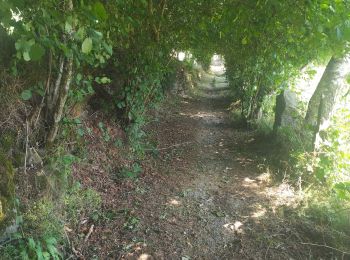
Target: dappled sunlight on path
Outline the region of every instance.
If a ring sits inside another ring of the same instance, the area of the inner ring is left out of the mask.
[[[173,98],[158,111],[157,120],[153,120],[145,130],[157,148],[149,149],[142,167],[142,177],[136,180],[125,180],[117,185],[112,180],[107,188],[100,189],[108,199],[105,205],[105,221],[95,227],[95,232],[102,239],[95,238],[93,247],[105,249],[99,254],[104,259],[179,259],[184,260],[199,259],[308,259],[312,255],[309,247],[303,244],[305,237],[303,232],[308,230],[308,223],[300,223],[289,216],[293,209],[300,201],[297,192],[285,183],[274,185],[271,180],[271,170],[264,157],[270,151],[263,145],[257,143],[258,137],[255,131],[247,129],[232,121],[228,108],[232,100],[229,95],[229,87],[223,71],[223,64],[216,60],[210,72],[201,71],[201,79],[198,83],[195,95]],[[94,173],[101,179],[102,173]]]
[[[220,59],[214,60],[209,73],[202,72],[202,82],[198,82],[197,98],[181,100],[175,111],[168,111],[164,114],[166,125],[157,124],[157,142],[163,147],[174,147],[160,154],[163,162],[158,164],[157,171],[166,172],[168,190],[156,195],[152,191],[148,196],[157,206],[152,209],[152,214],[143,214],[144,224],[149,231],[145,238],[145,246],[142,251],[157,259],[274,259],[303,258],[303,252],[294,252],[295,242],[299,239],[283,216],[288,201],[296,202],[294,193],[286,187],[279,188],[271,186],[269,173],[262,157],[246,151],[246,147],[255,140],[255,132],[235,127],[227,110],[231,100],[224,91],[228,90],[228,84],[225,78],[223,64]],[[138,253],[134,252],[124,257],[128,259]],[[147,211],[148,206],[144,205],[143,210]],[[176,143],[185,145],[175,147]],[[285,195],[287,199],[279,199]]]

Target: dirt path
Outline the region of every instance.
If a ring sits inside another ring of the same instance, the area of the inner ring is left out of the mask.
[[[104,170],[97,171],[95,166],[87,166],[84,174],[89,177],[89,182],[84,179],[80,182],[94,186],[103,196],[103,215],[95,226],[94,232],[79,250],[91,259],[96,256],[100,259],[179,259],[183,260],[196,259],[299,259],[316,258],[310,247],[304,244],[307,240],[305,234],[309,233],[308,223],[299,224],[291,215],[293,202],[297,201],[297,194],[287,185],[272,185],[269,180],[269,175],[263,153],[256,153],[250,148],[256,137],[256,132],[240,128],[234,125],[227,110],[231,99],[224,95],[227,90],[227,84],[224,76],[217,74],[204,74],[199,85],[200,89],[197,98],[183,98],[168,103],[158,114],[158,119],[148,126],[147,131],[159,149],[149,153],[148,160],[142,163],[143,175],[137,180],[128,180],[116,183],[109,173]]]
[[[139,206],[136,215],[141,215],[142,231],[135,232],[143,237],[143,243],[138,249],[122,256],[124,258],[139,259],[135,256],[145,257],[141,259],[289,259],[291,251],[295,251],[295,243],[289,244],[293,239],[298,240],[283,219],[275,216],[271,221],[271,215],[284,214],[283,210],[278,212],[278,203],[270,195],[282,193],[286,201],[294,198],[294,193],[283,187],[268,187],[268,175],[259,169],[262,159],[244,150],[254,139],[254,132],[236,128],[229,116],[227,109],[231,100],[223,94],[228,89],[224,76],[205,74],[200,84],[198,99],[181,99],[176,106],[168,107],[157,124],[150,127],[155,131],[161,154],[153,170],[162,175],[165,180],[160,186],[152,184],[151,190],[142,200],[144,204]],[[302,253],[295,252],[294,257],[302,259]]]

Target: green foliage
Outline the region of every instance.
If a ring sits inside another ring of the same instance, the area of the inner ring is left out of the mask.
[[[312,223],[317,227],[322,229],[328,238],[329,242],[328,243],[346,251],[350,247],[349,240],[346,238],[350,235],[349,208],[349,201],[341,200],[335,196],[324,196],[330,191],[326,188],[319,187],[317,190],[315,189],[308,191],[306,195],[304,207],[301,207],[300,214],[307,218]]]
[[[15,133],[11,131],[8,131],[1,135],[0,140],[1,147],[0,149],[2,153],[6,153],[10,151],[10,149],[14,147],[15,145],[16,140],[15,139]],[[3,159],[5,158],[0,158]],[[2,154],[1,155],[2,157]]]
[[[24,90],[21,94],[21,98],[25,101],[26,101],[32,98],[32,91],[30,90]]]
[[[350,187],[349,183],[350,177],[350,159],[349,148],[350,139],[349,118],[350,112],[348,108],[343,108],[338,111],[331,121],[330,127],[320,132],[321,144],[315,152],[308,152],[304,144],[301,130],[285,127],[278,130],[278,137],[280,146],[286,148],[283,153],[290,154],[291,178],[301,180],[305,187],[312,186],[321,187],[324,192],[325,196],[333,197],[339,200],[345,200],[350,201]]]
[[[119,177],[123,178],[127,178],[134,179],[138,177],[142,172],[142,168],[141,167],[138,163],[134,163],[131,167],[123,167],[118,174]]]
[[[122,94],[122,99],[117,102],[118,108],[124,110],[125,116],[128,123],[126,130],[128,134],[131,147],[136,154],[141,155],[143,154],[143,148],[142,141],[145,135],[142,129],[146,122],[146,112],[156,104],[162,100],[163,94],[162,83],[168,71],[166,63],[169,62],[167,58],[155,48],[157,46],[151,46],[139,53],[130,55],[130,60],[123,64],[121,69],[129,79],[128,83],[124,88]]]
[[[333,188],[336,192],[338,198],[343,199],[349,200],[350,202],[350,182],[348,181],[346,182],[341,182],[334,184]]]
[[[140,224],[140,219],[132,213],[133,212],[128,209],[124,211],[125,219],[125,221],[123,227],[128,230],[131,231],[132,231],[138,228]]]
[[[45,53],[45,49],[39,44],[33,44],[35,45],[31,46],[29,54],[30,59],[34,61],[38,61],[43,57]]]
[[[89,54],[91,52],[92,48],[92,39],[89,37],[85,39],[82,44],[82,52],[86,54]]]
[[[85,62],[92,65],[96,62],[104,63],[106,59],[110,56],[110,47],[107,42],[107,38],[103,39],[103,34],[97,29],[102,29],[105,19],[101,18],[102,3],[96,1],[94,5],[75,2],[71,9],[66,3],[59,3],[56,1],[49,1],[43,2],[39,1],[31,2],[30,9],[25,1],[17,1],[5,7],[12,10],[22,18],[18,21],[12,20],[8,24],[14,27],[13,34],[17,39],[15,46],[17,51],[17,58],[27,61],[39,61],[45,56],[46,50],[58,56],[61,52],[67,57],[75,57],[79,64]],[[58,6],[66,12],[60,12]]]
[[[35,237],[61,237],[63,233],[63,225],[60,207],[62,207],[48,198],[44,198],[35,202],[30,205],[27,205],[27,209],[23,216],[23,221],[22,225],[23,230],[27,230],[29,232],[34,232],[31,234]]]
[[[350,200],[350,186],[349,184],[350,178],[350,126],[349,122],[350,116],[350,112],[349,108],[345,108],[338,111],[338,112],[333,118],[330,129],[329,127],[326,132],[322,133],[323,141],[319,150],[320,154],[316,162],[315,169],[315,173],[318,178],[325,180],[334,190],[339,198]]]
[[[75,78],[74,84],[69,95],[71,103],[77,103],[82,102],[95,93],[95,91],[93,88],[93,77],[90,75],[88,75],[83,78],[83,74],[78,73]]]
[[[39,260],[54,259],[63,259],[62,255],[58,249],[59,243],[62,239],[63,229],[63,223],[57,213],[58,205],[53,203],[49,198],[43,198],[26,206],[28,210],[21,216],[21,209],[18,200],[16,204],[16,211],[17,213],[15,226],[18,228],[18,231],[10,235],[8,243],[0,248],[0,254],[2,255],[2,259],[35,259]]]
[[[125,229],[132,230],[136,229],[138,227],[140,220],[139,218],[133,216],[129,216],[123,226],[124,226]]]
[[[341,53],[347,49],[345,42],[350,39],[342,33],[334,38],[338,30],[347,31],[349,26],[349,21],[347,15],[349,8],[348,3],[337,1],[336,2],[326,1],[329,8],[324,9],[318,1],[300,1],[292,2],[262,1],[252,2],[248,4],[243,3],[236,6],[235,11],[227,11],[233,1],[227,1],[223,7],[223,15],[219,21],[223,34],[222,47],[225,58],[228,78],[236,99],[241,101],[242,112],[248,119],[252,116],[255,109],[260,107],[264,97],[275,91],[286,87],[285,83],[298,74],[303,66],[311,61],[319,59],[332,53]],[[255,12],[250,12],[253,7]],[[230,32],[234,30],[234,34]]]
[[[65,176],[64,178],[68,177],[71,172],[71,168],[72,164],[78,160],[78,158],[71,154],[68,154],[65,152],[63,147],[58,147],[56,153],[51,155],[49,159],[49,166],[52,171],[60,175]]]
[[[3,250],[3,259],[18,259],[29,260],[33,259],[38,260],[46,260],[51,259],[58,260],[63,258],[61,254],[57,248],[58,243],[54,237],[45,238],[41,240],[30,237],[26,239],[18,235],[18,245],[15,247],[11,245],[5,246]]]
[[[23,215],[16,215],[16,224],[20,226],[19,232],[13,234],[11,238],[13,242],[5,246],[0,248],[0,252],[4,259],[63,259],[63,256],[58,249],[64,241],[64,225],[76,225],[82,217],[93,217],[94,213],[100,211],[101,205],[101,197],[94,191],[90,189],[83,189],[77,182],[73,186],[68,189],[62,200],[53,200],[49,198],[43,198],[26,206],[26,210]],[[22,207],[17,208],[19,214]]]
[[[123,145],[124,145],[122,140],[118,138],[117,138],[114,143],[115,146],[119,148],[123,147]]]
[[[104,64],[110,59],[115,69],[123,75],[122,97],[115,101],[118,107],[124,110],[124,117],[133,124],[161,95],[161,83],[168,67],[170,54],[176,49],[189,50],[206,68],[213,53],[225,54],[227,68],[227,75],[237,100],[241,100],[242,114],[249,119],[260,106],[265,96],[284,86],[285,81],[296,75],[304,64],[331,53],[343,53],[350,36],[348,12],[350,7],[346,1],[301,1],[293,2],[261,1],[242,3],[234,0],[224,1],[221,5],[208,1],[178,1],[171,3],[160,1],[148,5],[148,2],[121,1],[104,3],[97,1],[79,2],[35,1],[30,3],[23,0],[10,3],[2,1],[2,23],[5,28],[13,27],[13,36],[16,40],[17,59],[28,61],[40,61],[51,54],[56,63],[60,56],[74,58],[76,74],[86,72],[87,67],[94,68]],[[100,82],[109,84],[108,77],[102,77]],[[12,17],[11,11],[21,17],[17,20]],[[84,87],[80,85],[76,89],[78,96],[82,96],[79,90]],[[175,17],[185,17],[181,21]],[[25,95],[25,100],[29,99],[29,95]],[[137,131],[131,130],[131,136]],[[137,122],[138,128],[142,125]]]
[[[142,141],[143,141],[145,136],[145,132],[142,130],[142,126],[143,126],[145,122],[143,116],[140,116],[136,119],[137,120],[127,127],[127,133],[129,138],[129,142],[132,149],[132,152],[141,158],[144,154],[144,145]]]
[[[139,157],[144,156],[145,136],[143,129],[147,121],[146,113],[162,100],[165,79],[177,68],[173,64],[174,50],[190,51],[204,68],[208,68],[212,53],[224,54],[228,78],[235,101],[239,101],[241,118],[250,122],[255,120],[256,112],[265,107],[265,99],[287,87],[289,81],[299,75],[300,69],[308,63],[329,56],[348,52],[350,36],[349,2],[336,0],[308,1],[247,1],[227,0],[219,2],[206,0],[148,1],[96,1],[20,0],[12,1],[0,0],[0,27],[9,41],[15,54],[11,64],[15,73],[24,78],[28,78],[28,67],[42,67],[40,73],[34,72],[37,82],[14,93],[26,104],[41,106],[41,100],[47,100],[46,81],[53,87],[60,77],[60,64],[63,64],[63,79],[69,78],[68,64],[72,61],[72,81],[68,81],[68,101],[63,103],[63,119],[59,118],[61,128],[60,139],[82,137],[86,132],[80,120],[69,118],[67,106],[85,102],[100,89],[111,99],[109,112],[116,110],[127,131],[132,151]],[[348,199],[349,191],[349,138],[343,133],[349,133],[348,119],[344,119],[325,134],[326,138],[317,156],[305,153],[300,133],[287,128],[280,130],[281,140],[290,145],[289,149],[295,153],[296,175],[310,182],[327,183],[337,198]],[[47,160],[52,188],[62,195],[67,187],[72,164],[77,161],[76,157],[66,152],[63,147],[56,147],[56,151]],[[27,225],[33,222],[42,222],[48,225],[48,231],[39,225],[37,229],[49,237],[59,236],[54,227],[61,225],[49,217],[55,217],[56,206],[44,201],[38,201],[25,215]],[[86,201],[91,200],[97,209],[99,203],[98,196],[89,191],[83,192],[74,189],[65,196],[65,207],[70,208],[67,214],[72,218],[80,214],[88,214]],[[51,255],[54,259],[54,251],[48,248],[55,245],[38,236],[27,236],[21,240],[28,257]],[[143,169],[136,163],[129,168],[121,169],[120,177],[136,179]],[[54,121],[51,114],[54,109],[49,110],[43,117],[43,133]],[[102,121],[98,126],[105,142],[110,142],[112,138]],[[128,218],[126,228],[137,226],[138,218]],[[264,132],[268,131],[271,119],[259,123]],[[78,201],[76,209],[73,200]],[[42,219],[36,215],[42,214]]]
[[[99,128],[102,133],[103,140],[106,142],[108,142],[112,139],[111,138],[109,134],[108,130],[103,123],[104,122],[99,122],[98,125]]]
[[[79,183],[75,183],[67,192],[64,198],[65,212],[66,216],[65,217],[66,221],[74,226],[77,224],[82,217],[89,217],[93,218],[94,214],[101,211],[101,196],[95,191],[91,189],[85,189],[81,187]]]

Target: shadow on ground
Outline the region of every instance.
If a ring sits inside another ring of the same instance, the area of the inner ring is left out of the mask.
[[[101,259],[243,259],[335,259],[337,252],[324,248],[316,248],[308,243],[322,243],[322,239],[310,223],[298,221],[292,208],[299,203],[298,193],[286,184],[275,185],[271,183],[269,169],[264,160],[264,150],[261,146],[258,153],[253,153],[249,146],[257,139],[256,132],[238,127],[231,121],[229,111],[230,99],[224,96],[228,88],[223,73],[204,74],[197,98],[181,98],[165,105],[158,115],[159,119],[148,126],[147,131],[159,148],[148,155],[148,160],[143,165],[144,173],[138,181],[126,181],[118,186],[111,181],[107,186],[97,188],[104,198],[104,212],[110,212],[112,217],[101,220],[95,229],[94,233],[84,246],[85,254],[91,257],[97,256]],[[98,182],[101,176],[91,174],[92,182]]]

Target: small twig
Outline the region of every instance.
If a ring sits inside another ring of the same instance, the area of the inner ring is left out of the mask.
[[[264,259],[267,259],[267,255],[270,248],[270,245],[269,245],[265,253]]]
[[[350,252],[343,251],[339,249],[326,245],[317,244],[311,243],[307,243],[301,242],[301,244],[306,245],[316,246],[319,247],[323,247],[337,251],[345,255],[346,253],[346,255],[350,255]]]
[[[69,247],[71,247],[71,243],[69,237],[67,233],[67,230],[66,229],[68,228],[64,227],[64,232],[68,243]]]
[[[28,150],[29,134],[29,123],[27,119],[26,122],[26,136],[25,151],[24,166],[24,175],[26,175],[27,163]]]
[[[89,230],[89,231],[86,236],[84,240],[84,242],[88,242],[87,241],[92,233],[94,229],[94,224],[92,224]]]
[[[7,123],[8,121],[12,120],[12,116],[13,112],[11,110],[10,113],[7,119],[4,121],[0,123],[0,127],[1,127]]]
[[[71,249],[75,255],[78,259],[84,259],[86,258],[82,255],[83,254],[78,251],[78,249],[77,251],[74,247],[73,245]]]
[[[72,145],[78,143],[77,141],[70,141],[72,142],[67,142],[62,145]]]

